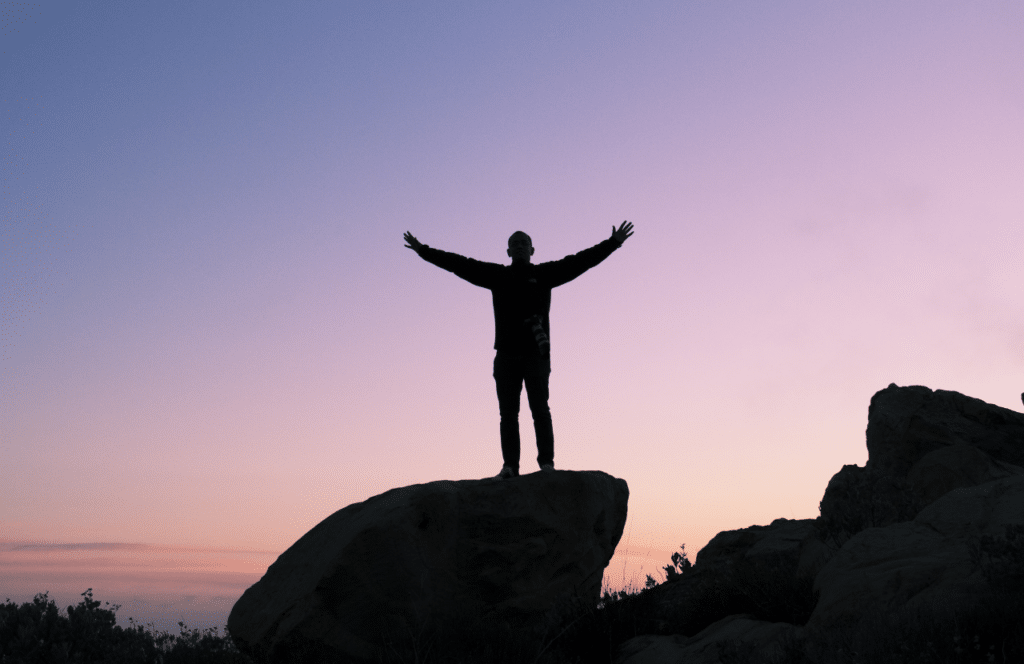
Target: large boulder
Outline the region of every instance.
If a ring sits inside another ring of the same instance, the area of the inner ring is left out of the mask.
[[[652,604],[651,627],[660,631],[670,631],[687,637],[674,641],[677,645],[685,641],[689,649],[694,644],[687,639],[730,616],[743,614],[773,624],[804,623],[814,607],[812,588],[814,576],[825,562],[829,550],[819,539],[812,519],[796,520],[780,518],[765,526],[755,526],[718,533],[697,555],[695,564],[682,575],[647,591]],[[652,640],[651,647],[658,649],[668,647],[669,640]],[[634,655],[642,649],[642,642],[631,645]]]
[[[624,642],[618,660],[632,664],[672,662],[786,661],[787,653],[821,651],[825,660],[839,647],[888,656],[890,641],[902,648],[901,636],[934,624],[949,632],[968,615],[989,629],[1003,630],[989,618],[1004,613],[1018,614],[1024,589],[1024,415],[950,391],[891,385],[872,397],[867,426],[868,461],[865,466],[847,465],[833,476],[820,503],[821,515],[817,520],[776,520],[770,524],[719,533],[698,554],[694,565],[682,575],[642,593],[655,609],[643,628],[648,633]]]
[[[953,391],[934,390],[921,386],[900,387],[892,384],[872,396],[869,408],[866,441],[869,457],[864,467],[845,465],[830,481],[820,504],[821,519],[818,525],[822,539],[838,547],[851,536],[867,528],[880,527],[912,520],[919,511],[953,489],[974,486],[1010,476],[1024,474],[1024,415]]]
[[[816,524],[821,539],[835,551],[853,535],[867,528],[881,527],[913,519],[923,506],[922,501],[911,489],[907,478],[866,467],[850,464],[844,466],[831,478],[819,503],[820,516]]]
[[[720,664],[724,661],[786,661],[787,645],[797,642],[801,635],[801,629],[785,622],[775,623],[757,620],[748,615],[741,614],[728,616],[710,625],[692,637],[677,635],[646,635],[635,637],[623,643],[616,652],[615,664]]]
[[[995,458],[970,443],[959,442],[930,451],[918,460],[908,471],[907,480],[910,489],[920,502],[927,506],[954,489],[975,486],[1011,476],[1024,474],[1024,468]]]
[[[698,553],[695,564],[702,572],[720,575],[748,576],[757,570],[781,568],[788,576],[813,576],[825,555],[824,546],[817,537],[813,519],[793,520],[780,517],[767,526],[751,526],[742,529],[720,532]]]
[[[1008,527],[1024,525],[1024,476],[1014,476],[977,486],[953,490],[922,510],[913,521],[864,530],[852,537],[823,568],[815,580],[815,589],[820,592],[819,600],[807,625],[808,629],[825,630],[840,627],[851,629],[867,617],[881,613],[953,607],[968,609],[993,591],[973,550],[986,538],[998,539],[1005,536]]]
[[[1024,468],[1024,414],[987,403],[954,391],[934,390],[921,386],[900,387],[892,384],[872,396],[869,408],[866,440],[869,456],[867,468],[905,477],[914,465],[930,452],[954,445],[969,445],[995,460]]]
[[[560,607],[598,604],[603,573],[621,536],[627,513],[628,488],[625,481],[597,471],[537,472],[510,480],[439,481],[395,489],[339,510],[308,532],[278,558],[261,580],[245,592],[231,611],[227,627],[241,651],[277,662],[376,662],[415,657],[411,637],[444,627],[444,623],[475,621],[512,625],[525,641],[539,636],[558,619]]]

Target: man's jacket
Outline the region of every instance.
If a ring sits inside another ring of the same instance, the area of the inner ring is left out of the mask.
[[[550,339],[549,315],[551,290],[576,278],[608,257],[621,243],[612,237],[590,248],[556,261],[537,264],[520,264],[504,265],[480,261],[423,245],[418,253],[420,257],[478,286],[491,290],[495,322],[495,350],[516,354],[530,354],[538,352],[536,341],[526,321],[535,315],[539,315],[544,329]]]

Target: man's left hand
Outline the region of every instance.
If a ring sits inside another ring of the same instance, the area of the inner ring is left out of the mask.
[[[616,240],[621,244],[630,236],[633,234],[633,223],[626,221],[624,221],[617,230],[613,224],[612,238]]]

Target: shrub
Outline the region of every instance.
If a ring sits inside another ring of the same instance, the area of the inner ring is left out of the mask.
[[[617,591],[605,589],[597,606],[576,605],[565,612],[563,620],[554,631],[554,635],[543,654],[554,662],[594,664],[611,663],[620,645],[631,638],[646,634],[659,634],[665,631],[660,616],[659,598],[655,589],[660,585],[651,575],[647,575],[643,590],[631,584]],[[692,567],[682,544],[679,551],[672,555],[671,564],[664,567],[666,578],[662,585],[680,580]]]
[[[681,544],[679,552],[674,552],[671,557],[671,564],[663,567],[666,574],[666,582],[674,581],[679,578],[685,573],[692,568],[692,564],[688,559],[685,549],[685,544]],[[647,587],[652,587],[658,584],[649,574],[647,577]]]
[[[0,607],[0,664],[211,664],[215,663],[240,664],[248,662],[237,650],[228,635],[220,636],[218,628],[204,630],[192,629],[179,622],[180,634],[176,636],[161,631],[149,630],[131,620],[127,628],[116,625],[116,612],[121,606],[106,604],[107,608],[101,608],[101,602],[94,599],[91,588],[82,593],[82,602],[61,613],[47,593],[37,594],[32,601],[17,605],[8,599]]]

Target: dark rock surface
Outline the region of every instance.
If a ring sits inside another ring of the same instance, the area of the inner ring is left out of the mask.
[[[747,575],[755,568],[780,568],[790,575],[807,575],[816,570],[814,566],[824,555],[824,546],[817,540],[813,519],[794,520],[779,518],[767,526],[751,526],[743,529],[720,532],[697,554],[696,564],[702,572],[719,575],[729,574],[739,576]]]
[[[1009,526],[1024,526],[1024,476],[1013,476],[949,492],[921,511],[913,520],[861,531],[849,540],[817,575],[814,586],[821,594],[807,626],[813,628],[829,628],[838,625],[855,625],[866,617],[882,612],[952,607],[967,609],[980,602],[990,590],[983,569],[971,556],[971,547],[985,537],[1000,537]]]
[[[723,654],[733,654],[731,661],[785,662],[784,651],[780,644],[782,640],[798,631],[793,625],[755,620],[744,614],[728,616],[710,625],[691,637],[676,635],[644,635],[630,640],[618,651],[618,659],[633,664],[721,664]]]
[[[446,621],[486,620],[515,625],[525,638],[541,634],[556,620],[559,607],[579,602],[597,605],[604,570],[621,536],[626,517],[628,494],[626,482],[598,471],[536,473],[508,480],[441,481],[395,489],[337,511],[306,534],[276,560],[262,579],[244,593],[231,612],[227,627],[241,650],[257,657],[269,656],[271,661],[384,661],[416,657],[410,638]]]
[[[864,467],[849,465],[843,467],[830,481],[820,504],[822,538],[840,546],[851,536],[869,527],[880,527],[911,520],[925,507],[950,491],[1024,473],[1024,415],[953,391],[935,390],[920,386],[900,387],[891,385],[873,396],[869,405],[866,439],[869,457]]]
[[[647,591],[653,607],[653,633],[626,641],[617,653],[619,664],[654,664],[660,662],[717,662],[736,657],[728,653],[738,644],[750,657],[782,657],[786,649],[842,646],[871,650],[880,618],[937,610],[971,610],[1014,591],[1024,577],[1024,561],[1016,557],[1024,529],[1024,415],[951,391],[891,385],[873,396],[868,412],[867,443],[869,458],[864,467],[846,465],[831,478],[820,504],[821,516],[814,520],[775,520],[772,524],[719,533],[698,554],[693,567],[680,577]]]
[[[997,461],[1024,468],[1024,415],[953,391],[934,390],[921,386],[900,387],[891,384],[872,397],[869,408],[866,440],[869,456],[866,468],[905,477],[914,465],[931,452],[955,445],[968,445]]]
[[[720,532],[698,553],[695,565],[681,577],[649,590],[656,605],[653,620],[660,630],[675,629],[686,635],[693,635],[732,615],[757,613],[770,622],[805,621],[814,607],[810,597],[814,576],[827,560],[828,548],[819,540],[813,519],[795,520],[780,518],[767,525]]]

